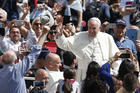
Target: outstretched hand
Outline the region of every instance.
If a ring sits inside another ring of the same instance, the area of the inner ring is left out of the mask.
[[[130,59],[131,59],[134,66],[135,67],[135,71],[138,71],[139,73],[139,63],[136,58],[133,54],[132,51],[131,52],[128,48],[126,51],[130,54]]]
[[[49,33],[50,29],[50,27],[46,25],[43,26],[43,30],[42,34],[44,34]]]
[[[42,34],[39,39],[37,43],[37,44],[42,45],[43,45],[47,35],[49,33],[50,29],[50,27],[45,25],[43,26],[43,30]]]
[[[126,49],[126,51],[129,55],[130,53],[130,59],[133,60],[134,58],[132,51],[131,51],[128,49]]]
[[[123,52],[116,52],[115,56],[114,54],[115,61],[118,60],[118,59],[122,53]]]
[[[29,30],[31,30],[31,28],[32,28],[30,23],[28,21],[24,20],[25,28]]]
[[[23,6],[22,10],[24,14],[28,15],[27,14],[29,13],[30,9],[29,5],[27,4],[29,3],[24,3]]]
[[[63,6],[63,5],[55,3],[53,9],[52,8],[52,13],[53,15],[59,11],[61,11]]]
[[[12,28],[15,24],[16,19],[13,19],[13,20],[9,22],[8,27],[8,28]]]
[[[61,36],[63,32],[64,27],[63,26],[63,18],[62,15],[59,19],[58,26],[57,24],[56,31],[58,36]]]

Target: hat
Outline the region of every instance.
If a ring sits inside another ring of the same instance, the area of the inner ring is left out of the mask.
[[[49,29],[52,30],[56,30],[56,27],[58,26],[54,25]]]
[[[126,22],[124,20],[120,19],[118,21],[117,19],[116,25],[124,25],[122,26],[126,27]]]
[[[45,57],[51,52],[47,49],[46,48],[42,49],[42,50],[38,58],[39,59],[45,59]]]

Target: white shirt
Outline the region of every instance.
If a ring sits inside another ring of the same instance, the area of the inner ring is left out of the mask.
[[[131,7],[132,7],[132,5],[134,1],[135,0],[121,0],[120,4],[120,8]],[[127,25],[127,29],[128,28],[131,26],[130,21],[130,15],[125,15],[127,16],[123,16],[123,20],[125,20]]]
[[[21,44],[21,42],[18,42],[16,45],[14,42],[9,39],[4,39],[4,37],[0,36],[0,47],[2,50],[2,52],[5,52],[9,50],[13,50],[17,55],[19,48],[19,47]]]
[[[36,11],[34,10],[30,15],[30,19],[32,19],[32,20],[39,16],[43,16],[49,14],[47,15],[51,15],[51,10],[44,10],[46,9],[41,10],[37,9]]]
[[[27,3],[28,5],[28,0],[22,0],[22,3],[17,3],[18,5],[18,9],[17,9],[19,14],[19,18],[20,20],[23,15],[23,10],[24,6],[23,8],[24,3]],[[30,22],[30,11],[29,11],[25,18],[26,21]]]

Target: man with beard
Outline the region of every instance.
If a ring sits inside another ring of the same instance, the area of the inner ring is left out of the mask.
[[[7,40],[3,37],[5,36],[0,36],[0,46],[3,52],[6,52],[8,50],[12,50],[16,53],[18,53],[19,47],[21,44],[21,42],[19,41],[21,37],[20,30],[18,27],[14,26],[11,28],[10,27],[9,33],[9,37],[11,37]]]

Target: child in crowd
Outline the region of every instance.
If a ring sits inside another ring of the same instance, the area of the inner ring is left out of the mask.
[[[64,80],[60,80],[59,83],[57,93],[80,93],[79,88],[79,83],[75,81],[76,75],[76,71],[74,69],[70,68],[69,69],[65,69],[64,74]]]

